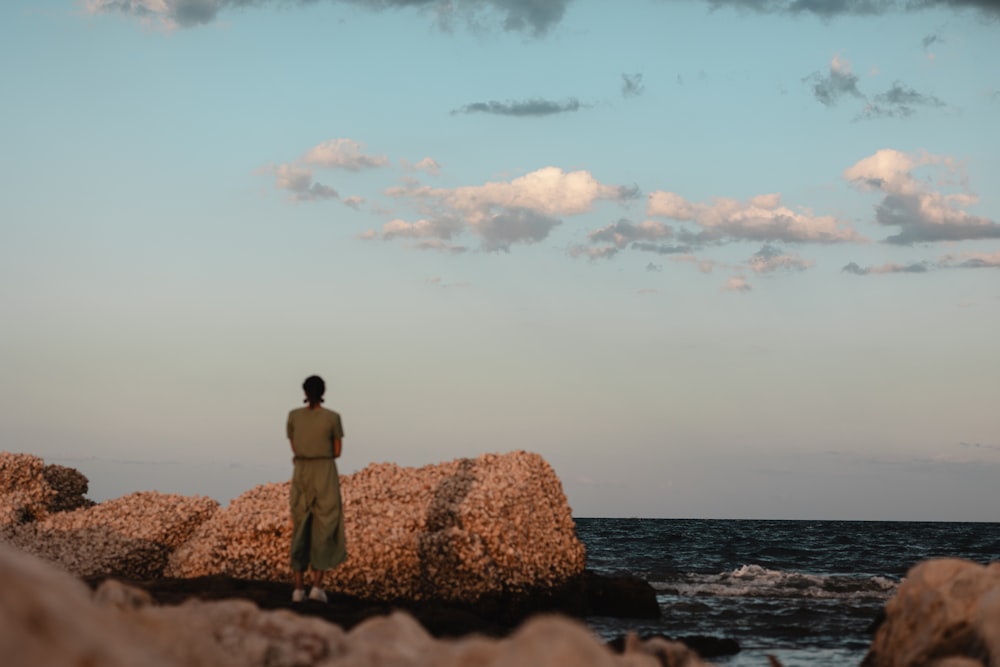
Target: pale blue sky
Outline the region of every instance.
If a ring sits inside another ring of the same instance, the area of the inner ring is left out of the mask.
[[[797,13],[789,2],[470,0],[394,9],[401,1],[242,2],[238,0],[47,0],[0,5],[0,78],[3,88],[0,224],[0,449],[31,452],[85,471],[97,500],[148,488],[228,499],[260,482],[287,479],[290,465],[282,425],[306,374],[321,373],[347,428],[342,473],[382,460],[414,465],[519,448],[537,451],[554,465],[579,516],[998,520],[1000,460],[1000,132],[1000,10],[992,0],[907,10],[904,3],[815,2]]]

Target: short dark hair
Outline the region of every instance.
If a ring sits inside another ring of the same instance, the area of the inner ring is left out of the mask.
[[[322,403],[325,390],[325,382],[319,375],[312,375],[304,380],[302,387],[306,395],[306,401],[310,403]]]

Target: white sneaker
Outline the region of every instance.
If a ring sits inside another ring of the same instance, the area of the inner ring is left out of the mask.
[[[328,601],[326,594],[324,590],[315,586],[313,586],[310,591],[308,596],[310,600],[312,600],[326,603]]]
[[[305,598],[305,589],[298,588],[293,591],[292,600],[294,602],[302,602]]]

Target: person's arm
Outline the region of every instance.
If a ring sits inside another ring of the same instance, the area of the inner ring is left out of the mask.
[[[335,459],[340,457],[342,449],[342,440],[344,436],[343,426],[341,417],[337,415],[334,422],[332,437],[333,437],[333,455]]]

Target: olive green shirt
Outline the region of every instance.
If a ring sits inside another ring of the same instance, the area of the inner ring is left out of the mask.
[[[334,457],[334,440],[343,439],[344,434],[340,415],[336,412],[322,407],[311,409],[303,407],[291,411],[288,416],[286,431],[295,455],[307,458],[315,458]]]

